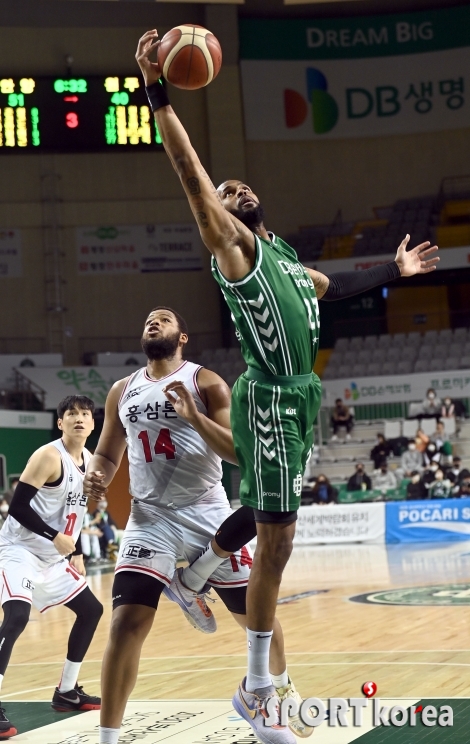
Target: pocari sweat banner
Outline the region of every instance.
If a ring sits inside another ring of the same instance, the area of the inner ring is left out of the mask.
[[[386,504],[386,543],[430,541],[470,540],[470,498],[449,498],[451,499],[396,502],[390,502]]]

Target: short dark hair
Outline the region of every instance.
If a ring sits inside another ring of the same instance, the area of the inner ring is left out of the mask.
[[[57,408],[57,415],[59,419],[62,419],[66,411],[70,411],[76,408],[83,410],[90,410],[93,418],[94,418],[95,404],[93,400],[84,395],[71,395],[64,398],[59,404]]]
[[[165,310],[171,312],[175,317],[177,321],[180,333],[185,333],[183,334],[189,335],[188,327],[186,322],[184,318],[176,311],[174,309],[167,306],[158,306],[150,310],[149,315],[154,312],[160,310]]]
[[[338,398],[335,400],[335,404],[342,403],[342,398]]]

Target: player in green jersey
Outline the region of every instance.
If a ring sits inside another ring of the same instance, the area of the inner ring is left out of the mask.
[[[269,648],[282,573],[291,553],[303,471],[312,443],[312,425],[320,404],[320,383],[312,371],[318,344],[319,326],[318,299],[335,300],[356,294],[399,277],[429,272],[436,268],[435,248],[426,242],[407,252],[408,235],[401,244],[394,262],[363,271],[327,276],[299,264],[295,251],[265,229],[262,208],[257,197],[247,185],[237,180],[227,180],[217,190],[210,180],[190,142],[188,135],[170,105],[166,92],[159,82],[161,70],[148,58],[158,43],[157,30],[150,30],[140,39],[136,55],[143,74],[150,103],[167,153],[181,181],[205,244],[212,254],[212,273],[222,289],[240,336],[242,351],[249,368],[234,386],[231,415],[234,444],[241,471],[241,499],[243,504],[254,508],[258,542],[247,593],[248,672],[233,699],[234,707],[253,728],[258,738],[267,744],[288,744],[294,740],[287,726],[264,726],[267,703],[275,693],[269,673]]]

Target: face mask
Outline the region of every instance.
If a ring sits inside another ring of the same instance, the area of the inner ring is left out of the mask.
[[[436,480],[441,480],[439,481],[443,480],[443,473],[441,472],[436,472]]]
[[[445,399],[445,404],[446,406],[450,406],[451,404],[451,400],[449,399]]]
[[[409,451],[415,451],[416,449],[416,444],[410,444],[408,447]]]
[[[431,400],[435,399],[435,394],[433,393],[429,393],[428,396],[429,399]]]
[[[108,505],[107,502],[103,501],[100,504],[100,509],[101,511],[105,511],[106,510]]]
[[[430,469],[434,472],[436,472],[438,470],[438,466],[436,465],[431,465]]]
[[[428,451],[431,453],[434,453],[436,449],[436,446],[432,444],[431,443],[428,447]]]
[[[9,506],[7,505],[4,505],[0,506],[0,513],[3,515],[7,514],[9,510]]]

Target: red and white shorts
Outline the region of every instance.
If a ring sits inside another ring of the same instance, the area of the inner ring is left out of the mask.
[[[0,600],[2,605],[9,600],[22,600],[30,603],[41,612],[45,612],[55,606],[66,603],[86,588],[86,579],[78,573],[74,567],[64,558],[52,564],[40,559],[24,548],[18,545],[11,545],[0,548]]]
[[[122,571],[136,571],[152,576],[166,585],[170,584],[178,560],[183,559],[191,563],[200,555],[214,536],[220,526],[232,512],[224,489],[222,488],[192,505],[176,509],[165,507],[149,506],[138,500],[133,501],[130,516],[121,543],[115,573]],[[248,547],[243,548],[221,564],[208,580],[209,585],[222,588],[235,588],[247,585],[252,561],[252,555]]]

